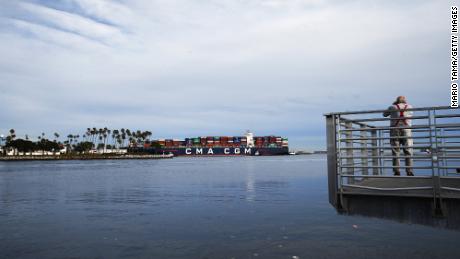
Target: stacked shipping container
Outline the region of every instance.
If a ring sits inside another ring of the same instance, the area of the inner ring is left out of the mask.
[[[204,137],[200,137],[186,138],[184,140],[174,139],[164,139],[152,140],[151,142],[163,147],[229,147],[244,147],[248,145],[246,137],[242,136],[208,136]],[[258,136],[254,138],[254,146],[259,148],[276,147],[288,147],[288,139],[277,136],[264,136],[262,137]]]

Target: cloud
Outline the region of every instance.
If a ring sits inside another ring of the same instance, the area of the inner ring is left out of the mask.
[[[448,51],[449,16],[445,14],[450,6],[439,1],[419,1],[410,5],[385,1],[287,1],[265,0],[237,1],[228,0],[190,1],[181,0],[159,1],[66,0],[61,2],[31,0],[0,3],[0,72],[0,102],[8,104],[8,109],[0,111],[1,133],[13,127],[19,132],[72,131],[90,126],[127,127],[148,129],[160,137],[180,137],[199,134],[238,134],[249,128],[260,134],[278,134],[290,137],[294,146],[324,146],[324,121],[321,114],[332,111],[364,109],[385,107],[397,95],[406,94],[415,106],[445,105],[448,100]],[[444,84],[445,91],[438,90]]]
[[[20,7],[29,12],[37,20],[61,30],[77,34],[91,39],[107,41],[110,39],[111,43],[117,40],[115,39],[119,36],[120,32],[116,27],[104,24],[82,16],[63,11],[50,8],[35,4],[25,3],[20,3]]]

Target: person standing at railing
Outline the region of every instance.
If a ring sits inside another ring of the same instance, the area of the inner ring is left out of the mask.
[[[391,119],[390,124],[390,142],[392,149],[393,165],[393,169],[394,175],[400,175],[400,163],[399,159],[400,151],[400,147],[402,147],[405,157],[406,172],[408,176],[413,176],[413,151],[412,147],[413,145],[412,132],[410,128],[411,126],[411,120],[409,119],[413,113],[412,111],[407,111],[407,109],[411,109],[414,107],[407,103],[405,96],[398,96],[395,102],[383,114],[384,118],[390,116]]]

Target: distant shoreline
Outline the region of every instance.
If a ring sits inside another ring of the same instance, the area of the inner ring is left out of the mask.
[[[148,154],[135,154],[113,155],[90,155],[86,154],[86,155],[30,155],[6,156],[0,157],[0,161],[39,161],[62,160],[109,160],[132,159],[169,159],[173,158],[173,155],[165,154],[166,155],[160,154],[156,155]]]

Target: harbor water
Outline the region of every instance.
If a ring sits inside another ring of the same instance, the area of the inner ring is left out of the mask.
[[[328,202],[326,156],[322,155],[305,156],[253,157],[183,157],[161,160],[22,161],[18,162],[0,162],[0,258],[392,258],[460,258],[460,232],[451,230],[367,217],[339,215]]]

